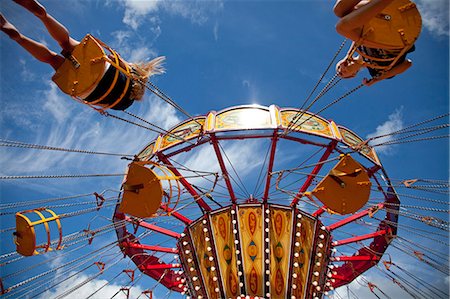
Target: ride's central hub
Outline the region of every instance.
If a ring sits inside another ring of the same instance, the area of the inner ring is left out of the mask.
[[[240,204],[213,211],[198,219],[186,228],[177,244],[187,286],[185,292],[195,298],[235,298],[239,296],[248,296],[264,298],[307,298],[322,297],[327,281],[328,250],[330,250],[330,234],[320,221],[296,208],[286,206],[267,204]]]

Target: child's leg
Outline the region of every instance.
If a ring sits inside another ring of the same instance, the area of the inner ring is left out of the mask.
[[[47,10],[37,1],[33,0],[14,0],[14,1],[28,10],[40,19],[43,23],[47,29],[49,33],[59,44],[63,50],[68,52],[72,52],[75,46],[80,43],[74,39],[70,37],[68,30],[60,23],[45,11]]]
[[[355,9],[355,6],[362,0],[337,0],[333,9],[335,15],[341,18],[350,13]]]
[[[35,41],[27,37],[22,35],[19,31],[0,14],[0,30],[7,34],[10,38],[14,40],[20,45],[34,57],[38,60],[45,63],[50,64],[55,70],[59,68],[64,61],[64,58],[56,53],[50,50],[42,44]]]

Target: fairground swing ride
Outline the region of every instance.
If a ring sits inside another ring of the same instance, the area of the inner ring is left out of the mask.
[[[167,131],[129,112],[125,112],[126,118],[111,114],[97,101],[106,115],[148,129],[156,130],[160,134],[136,155],[128,156],[129,162],[120,190],[107,190],[61,198],[54,198],[1,204],[2,233],[12,234],[17,251],[1,253],[0,264],[3,269],[0,282],[2,298],[28,298],[36,297],[62,284],[69,284],[56,298],[68,297],[88,283],[109,273],[105,282],[90,291],[88,298],[93,298],[105,287],[119,277],[129,277],[112,297],[130,297],[134,287],[142,276],[152,277],[154,284],[140,293],[140,298],[152,298],[156,287],[168,288],[168,295],[180,293],[190,298],[342,298],[336,289],[357,280],[379,298],[389,298],[381,286],[367,280],[362,274],[373,268],[412,298],[446,298],[449,292],[436,287],[396,262],[393,253],[402,251],[412,259],[448,276],[448,220],[448,202],[414,192],[448,193],[448,181],[424,179],[398,180],[390,179],[376,152],[376,146],[440,138],[444,136],[415,137],[448,127],[448,123],[425,127],[430,123],[446,119],[447,115],[439,116],[391,133],[393,140],[377,143],[378,136],[365,141],[349,128],[321,117],[320,113],[361,87],[355,88],[314,113],[308,109],[335,86],[339,80],[335,75],[307,106],[317,84],[301,108],[250,105],[233,107],[192,117],[152,83],[145,85],[149,90],[187,115],[187,119]],[[260,168],[259,173],[253,175],[256,182],[252,193],[233,162],[232,152],[247,144],[266,149],[266,154],[253,160]],[[102,153],[1,140],[1,146],[124,156],[120,154]],[[81,81],[79,71],[91,72],[83,67],[74,69],[70,76],[60,75],[69,91],[89,83]],[[94,46],[94,50],[74,53],[78,62],[91,61],[87,53],[103,53],[106,45],[88,37],[89,47]],[[40,269],[48,260],[37,259],[57,252],[69,261],[46,270]],[[431,239],[437,245],[433,248],[416,242],[398,233],[400,229],[407,233]],[[96,238],[116,234],[107,244],[90,249]],[[189,165],[192,157],[205,160],[206,169],[194,169]],[[75,219],[82,215],[92,215],[92,220],[81,224]],[[399,223],[400,216],[416,223],[413,227]],[[124,71],[114,50],[107,48],[114,54],[118,71]],[[80,273],[88,273],[82,281],[70,283]],[[3,176],[2,180],[31,178],[24,176]],[[398,37],[404,41],[408,39],[406,27]],[[60,178],[64,176],[34,176],[34,178]],[[291,152],[288,158],[279,154]]]

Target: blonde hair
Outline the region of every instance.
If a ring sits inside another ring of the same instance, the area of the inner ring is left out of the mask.
[[[163,66],[165,59],[164,55],[151,60],[147,62],[129,63],[133,70],[132,74],[133,74],[132,90],[131,91],[130,98],[138,101],[141,100],[145,92],[145,86],[150,76],[162,74],[166,71]]]

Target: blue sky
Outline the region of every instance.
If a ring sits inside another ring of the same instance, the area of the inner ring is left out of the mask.
[[[148,60],[160,55],[166,56],[165,73],[152,81],[193,116],[241,104],[277,105],[281,107],[300,107],[344,39],[333,30],[337,20],[332,11],[333,1],[154,1],[150,2],[125,0],[103,1],[69,1],[42,1],[50,13],[67,26],[74,38],[80,39],[87,33],[91,33],[115,49],[128,61]],[[102,116],[88,107],[75,102],[59,91],[51,81],[52,68],[38,62],[3,34],[0,38],[1,79],[0,92],[1,98],[0,138],[36,144],[127,154],[135,154],[155,137],[154,133]],[[448,2],[444,0],[419,0],[424,26],[415,51],[408,56],[413,60],[413,67],[402,75],[359,90],[320,115],[351,129],[363,138],[394,131],[449,111],[449,69]],[[1,175],[13,175],[123,173],[128,162],[117,158],[9,148],[0,148]],[[389,176],[396,179],[425,178],[448,180],[448,139],[379,147],[378,154]],[[2,203],[64,196],[120,188],[121,177],[73,180],[4,180],[0,182]],[[33,16],[11,1],[2,1],[0,7],[5,16],[24,34],[45,44],[58,53],[58,45],[50,38],[42,24]],[[148,93],[143,102],[135,104],[130,111],[166,129],[183,120],[184,116]],[[243,167],[262,163],[251,152],[258,144],[248,143],[244,148],[231,144],[227,149],[231,160]],[[316,111],[359,84],[367,72],[363,71],[356,79],[342,81],[310,110]],[[1,254],[14,250],[8,235],[2,234]],[[70,233],[84,228],[91,219],[86,217],[83,224],[68,221]],[[201,154],[192,153],[190,164],[201,168]],[[2,217],[1,228],[14,226],[13,218]],[[363,297],[367,289],[354,283],[351,288]],[[144,277],[138,286],[141,290],[155,283]],[[367,277],[382,284],[384,280],[371,271]],[[387,286],[395,299],[399,288]],[[107,243],[109,239],[103,236],[96,246]],[[114,294],[120,281],[107,290]],[[430,281],[437,279],[437,273],[431,272]],[[100,278],[90,283],[101,286]],[[105,209],[103,215],[108,216],[112,212]],[[332,77],[331,71],[324,79]]]

